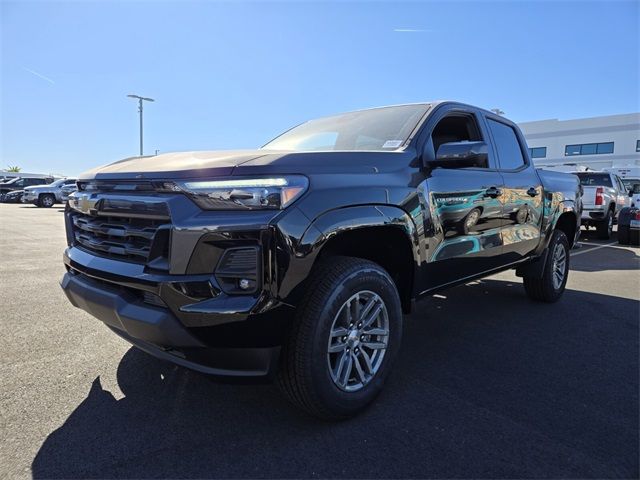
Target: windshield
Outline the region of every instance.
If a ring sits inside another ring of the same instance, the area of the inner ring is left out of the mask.
[[[15,177],[11,179],[10,179],[3,183],[6,184],[10,184],[15,183],[18,179],[19,181],[20,177]]]
[[[586,186],[601,186],[612,187],[611,176],[605,173],[578,173],[577,176],[579,177],[581,185]]]
[[[403,146],[411,133],[429,108],[429,104],[416,104],[372,109],[347,113],[308,121],[284,133],[262,147],[263,149],[297,151],[329,151],[333,150],[350,151],[387,151],[394,150]]]
[[[63,185],[66,181],[66,179],[60,179],[51,183],[50,186],[55,187],[59,187]]]

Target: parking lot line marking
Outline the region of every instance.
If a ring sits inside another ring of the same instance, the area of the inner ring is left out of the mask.
[[[582,251],[580,251],[576,253],[572,253],[571,255],[572,257],[591,252],[604,248],[609,247],[619,242],[615,241],[610,243],[602,245]],[[596,244],[588,244],[591,245],[598,245]],[[580,243],[584,243],[586,242],[582,242]]]

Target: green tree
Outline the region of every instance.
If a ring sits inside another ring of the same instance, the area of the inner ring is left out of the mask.
[[[9,172],[13,172],[17,173],[20,172],[21,168],[18,166],[9,166],[7,170]]]

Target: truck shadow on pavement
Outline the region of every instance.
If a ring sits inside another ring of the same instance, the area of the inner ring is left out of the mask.
[[[615,245],[610,247],[606,247],[593,252],[589,252],[590,248],[584,247],[581,249],[572,251],[572,255],[570,262],[570,269],[574,271],[591,272],[599,272],[611,270],[640,270],[640,256],[634,251],[627,248],[620,248],[623,246]],[[585,255],[576,256],[572,256],[577,252],[585,252]],[[607,261],[601,261],[604,256]]]
[[[273,386],[218,384],[201,375],[154,359],[132,347],[118,364],[117,381],[125,397],[118,400],[101,386],[99,377],[92,382],[85,400],[74,410],[62,426],[47,437],[32,463],[33,478],[196,477],[347,477],[352,478],[451,477],[619,477],[636,478],[638,473],[638,301],[571,290],[554,305],[529,302],[520,284],[487,279],[456,288],[420,303],[417,311],[405,318],[404,347],[383,393],[368,410],[355,419],[337,423],[320,422],[288,406]]]

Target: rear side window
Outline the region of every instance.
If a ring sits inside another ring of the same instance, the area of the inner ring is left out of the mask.
[[[613,187],[610,174],[602,173],[578,173],[577,176],[579,177],[581,185],[586,186],[600,186]]]
[[[525,165],[525,160],[515,132],[513,128],[503,123],[488,119],[488,123],[495,143],[499,159],[500,168],[506,170],[514,170],[520,168]]]

